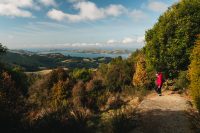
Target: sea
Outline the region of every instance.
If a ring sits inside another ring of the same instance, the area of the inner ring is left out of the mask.
[[[66,56],[69,56],[67,55],[74,57],[79,57],[90,58],[105,57],[109,57],[113,58],[121,56],[123,58],[127,58],[131,55],[129,54],[114,54],[100,53],[84,53],[74,52],[66,51],[60,50],[62,51],[57,50],[53,51],[52,50],[50,51],[41,51],[36,53],[42,54],[55,53],[60,53]]]
[[[78,50],[76,49],[65,49],[67,50],[61,49],[23,49],[25,50],[33,52],[37,52],[35,53],[40,54],[56,53],[60,53],[66,56],[78,57],[90,58],[105,57],[109,57],[113,58],[121,56],[123,58],[127,58],[129,57],[131,53],[126,53],[118,54],[120,53],[115,54],[111,53],[87,53],[72,51],[74,50]],[[105,49],[108,50],[114,50],[112,49]]]

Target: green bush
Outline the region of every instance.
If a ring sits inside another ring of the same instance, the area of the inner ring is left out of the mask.
[[[85,82],[89,81],[91,78],[91,71],[88,69],[82,68],[84,69],[74,69],[71,75],[72,77],[73,78],[77,80],[81,80]]]
[[[103,78],[103,83],[109,91],[113,92],[117,92],[122,91],[123,87],[126,85],[130,85],[132,80],[132,64],[126,60],[124,60],[120,57],[113,59],[109,64],[105,65],[106,64],[100,65],[99,70]]]
[[[182,89],[180,90],[185,89],[188,87],[189,83],[189,81],[187,77],[187,71],[181,71],[178,76],[178,78],[175,83],[175,88],[176,90],[179,89],[177,90]]]

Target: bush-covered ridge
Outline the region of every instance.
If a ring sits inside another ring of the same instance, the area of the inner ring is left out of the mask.
[[[29,72],[33,71],[37,71],[47,69],[53,69],[59,67],[67,68],[71,69],[76,68],[97,68],[100,63],[108,63],[113,59],[109,57],[100,57],[92,59],[90,58],[77,57],[65,56],[61,54],[57,53],[47,54],[41,54],[31,53],[27,51],[7,51],[7,52],[1,59],[2,61],[10,66],[19,66],[23,68],[24,70]]]

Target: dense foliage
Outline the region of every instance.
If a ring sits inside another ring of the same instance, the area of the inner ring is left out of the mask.
[[[191,55],[191,63],[189,67],[189,71],[190,83],[191,81],[190,85],[190,88],[192,96],[196,105],[199,110],[200,110],[200,35],[199,35],[194,48]]]
[[[200,33],[200,1],[198,0],[182,0],[168,9],[163,15],[161,15],[154,27],[146,32],[145,39],[146,40],[145,53],[147,60],[149,69],[166,70],[187,70],[187,68],[190,63],[189,59],[191,50],[193,48],[196,37],[196,35]]]
[[[90,80],[91,79],[91,75],[92,71],[88,69],[82,68],[84,69],[74,69],[72,73],[72,77],[77,80],[83,80],[85,82]]]
[[[136,61],[137,61],[135,66],[135,70],[136,70],[133,77],[133,85],[140,87],[144,87],[146,83],[147,79],[146,64],[145,58],[143,54],[141,53],[137,55],[137,57]]]
[[[20,67],[30,68],[21,64],[29,64],[31,69],[33,64],[38,67],[38,62],[40,67],[47,65],[53,60],[56,61],[48,67],[56,66],[55,62],[62,61],[67,58],[73,59],[70,57],[64,57],[60,55],[49,55],[53,57],[48,58],[43,55],[41,58],[39,55],[32,55],[12,53],[10,52],[3,57],[4,64],[9,63],[4,60],[9,57],[16,61],[14,65],[0,65],[0,107],[2,108],[0,112],[0,123],[1,125],[0,130],[3,130],[7,132],[58,132],[56,131],[63,132],[67,131],[78,132],[91,132],[96,129],[108,132],[113,132],[119,127],[131,127],[125,124],[121,124],[125,118],[128,122],[132,117],[119,114],[113,116],[106,122],[101,120],[100,116],[102,112],[111,109],[118,109],[124,104],[118,93],[127,88],[134,90],[134,88],[131,83],[133,74],[133,59],[129,59],[125,60],[120,57],[114,59],[109,63],[109,58],[100,58],[92,59],[94,64],[102,63],[98,69],[87,69],[87,65],[81,69],[74,67],[76,69],[63,69],[61,68],[55,69],[48,73],[43,75],[36,73],[29,73],[25,74]],[[79,63],[71,61],[77,65],[81,65]],[[76,58],[82,62],[82,58]],[[6,50],[1,52],[5,54]],[[5,47],[1,46],[2,50]],[[26,63],[33,61],[32,63]],[[107,63],[109,64],[102,64]]]
[[[100,66],[99,70],[103,78],[104,83],[110,91],[118,91],[122,90],[125,85],[129,85],[131,84],[133,71],[132,70],[132,65],[129,61],[125,60],[124,60],[120,57],[113,59],[108,65],[104,65],[106,64]]]
[[[10,69],[6,68],[2,65],[0,65],[0,109],[1,107],[0,114],[0,130],[5,131],[5,130],[9,132],[15,132],[17,128],[21,130],[23,126],[22,122],[21,122],[23,117],[23,113],[26,112],[26,108],[24,99],[26,96],[28,88],[28,84],[26,75],[19,70],[14,68],[15,69]]]
[[[0,42],[0,55],[6,53],[7,49],[5,46],[4,48]]]

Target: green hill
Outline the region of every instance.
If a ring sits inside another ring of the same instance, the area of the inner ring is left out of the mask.
[[[3,57],[2,55],[1,61],[5,63],[10,66],[18,66],[22,67],[25,71],[36,71],[40,70],[49,69],[60,67],[67,68],[97,68],[100,62],[101,63],[106,63],[110,62],[112,58],[106,57],[100,57],[92,59],[88,58],[77,57],[65,56],[59,53],[43,54],[36,54],[31,52],[25,51],[8,51]]]

